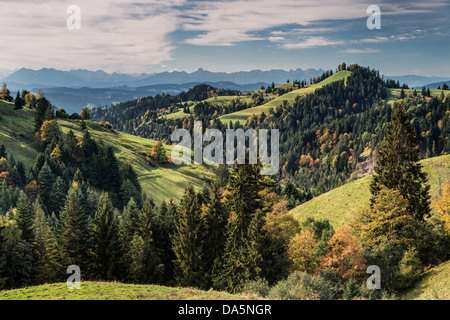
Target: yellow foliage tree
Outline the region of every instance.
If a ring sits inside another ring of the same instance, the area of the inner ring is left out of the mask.
[[[294,236],[291,240],[289,244],[287,252],[289,257],[292,262],[292,269],[300,271],[305,271],[311,273],[316,269],[317,265],[317,259],[315,255],[315,248],[317,244],[317,240],[315,239],[314,232],[310,230],[305,230],[300,233]]]
[[[450,234],[450,181],[446,183],[445,183],[442,196],[440,199],[433,201],[432,208],[438,213],[439,217],[440,220],[444,223],[444,227],[447,235]]]

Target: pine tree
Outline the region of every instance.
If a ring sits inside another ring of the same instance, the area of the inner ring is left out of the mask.
[[[49,205],[48,204],[49,212],[50,213],[55,213],[56,217],[57,215],[58,217],[60,212],[66,196],[68,188],[68,184],[65,182],[61,176],[58,176],[55,181],[55,182],[52,187],[50,194]]]
[[[25,241],[21,237],[21,231],[16,220],[7,213],[6,215],[0,215],[0,290],[26,286],[31,284],[33,271],[33,264],[31,244]]]
[[[38,184],[42,192],[42,198],[45,204],[49,203],[50,198],[50,194],[52,189],[54,178],[54,176],[48,164],[48,162],[46,162],[40,171],[38,175]]]
[[[418,162],[420,159],[420,153],[416,136],[416,131],[409,123],[403,107],[399,106],[395,111],[391,123],[387,126],[385,138],[379,150],[379,156],[375,170],[376,174],[374,176],[370,187],[372,195],[371,203],[373,204],[382,186],[392,189],[399,190],[400,194],[409,202],[408,210],[415,218],[422,220],[430,214],[430,204],[429,187],[426,175],[422,170],[422,165]]]
[[[203,247],[204,245],[204,268],[206,273],[205,277],[208,282],[208,286],[212,285],[211,279],[219,272],[220,266],[220,260],[223,255],[226,238],[226,228],[228,217],[227,209],[219,192],[217,185],[214,185],[212,191],[212,196],[209,204],[202,206],[205,237]]]
[[[185,191],[180,203],[178,220],[173,241],[173,250],[176,256],[175,267],[175,274],[178,284],[183,286],[204,287],[205,283],[203,266],[202,265],[202,256],[203,252],[202,243],[203,238],[201,233],[202,229],[201,221],[200,208],[198,204],[198,199],[192,186],[188,186]]]
[[[49,283],[58,280],[58,274],[62,274],[62,269],[58,262],[58,254],[56,240],[49,225],[38,199],[37,199],[35,203],[33,231],[34,231],[34,255],[36,258],[36,273],[35,278],[38,283]]]
[[[228,192],[227,197],[231,218],[227,226],[227,239],[223,259],[222,272],[214,281],[216,287],[226,289],[231,292],[236,292],[242,289],[245,283],[252,280],[255,280],[261,271],[258,262],[260,262],[260,255],[258,251],[258,240],[259,236],[256,230],[260,226],[262,205],[259,193],[263,188],[260,175],[259,166],[255,165],[236,165],[227,187]]]
[[[124,209],[123,214],[120,220],[119,227],[119,232],[121,243],[122,249],[124,254],[124,258],[125,266],[129,266],[131,262],[130,247],[133,240],[134,236],[138,230],[139,224],[139,209],[135,202],[133,197],[128,203]]]
[[[158,283],[163,279],[164,267],[161,263],[156,250],[153,239],[152,222],[154,219],[154,208],[150,201],[146,200],[142,209],[139,213],[139,218],[138,229],[134,236],[130,246],[131,262],[129,270],[129,275],[134,282],[145,283]]]
[[[103,193],[100,198],[98,209],[95,215],[93,223],[93,231],[94,249],[96,274],[98,279],[107,280],[111,280],[116,279],[119,274],[120,268],[121,251],[119,237],[119,232],[117,218],[114,213],[111,203],[109,201],[107,193]]]
[[[16,209],[16,218],[18,226],[22,233],[22,239],[29,243],[33,243],[34,238],[33,233],[33,227],[34,217],[28,196],[21,190],[20,193]]]
[[[66,198],[64,206],[60,214],[60,220],[58,224],[57,237],[58,247],[62,260],[62,265],[66,267],[70,265],[77,265],[82,270],[82,274],[87,275],[92,274],[92,235],[91,228],[88,217],[81,206],[79,198],[79,193],[74,189],[70,189]]]

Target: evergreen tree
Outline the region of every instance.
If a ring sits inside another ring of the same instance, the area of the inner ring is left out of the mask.
[[[430,203],[429,188],[426,175],[422,170],[422,165],[418,162],[420,154],[415,130],[410,124],[407,118],[403,107],[399,106],[395,111],[391,123],[387,126],[385,139],[379,149],[379,156],[375,170],[376,174],[374,176],[370,187],[372,195],[371,201],[372,205],[382,186],[392,189],[399,190],[400,193],[409,203],[408,211],[417,219],[422,220],[430,214]]]
[[[5,144],[1,144],[0,147],[0,158],[5,158],[6,160],[7,156],[6,149],[4,145]]]
[[[42,192],[42,198],[43,200],[46,204],[50,202],[50,196],[53,184],[54,178],[54,177],[48,164],[48,162],[46,162],[40,171],[38,175],[38,184]]]
[[[134,236],[130,246],[131,262],[129,273],[130,277],[136,282],[143,283],[158,283],[163,279],[164,267],[160,262],[153,240],[152,222],[154,219],[154,209],[150,201],[146,200],[142,209],[139,214],[139,222],[137,231]]]
[[[82,270],[84,275],[88,275],[92,274],[92,235],[91,228],[88,217],[84,211],[80,202],[79,192],[72,188],[70,189],[66,198],[64,206],[60,214],[60,220],[58,224],[57,237],[58,247],[62,260],[61,262],[64,267],[71,265],[77,265]]]
[[[183,286],[204,287],[205,285],[204,272],[202,264],[202,258],[203,252],[202,243],[203,239],[201,231],[202,231],[200,207],[199,208],[198,199],[192,186],[188,186],[185,191],[180,203],[178,220],[173,241],[173,250],[176,256],[175,267],[175,274],[178,284]]]
[[[205,275],[209,287],[212,284],[211,279],[220,272],[220,260],[223,255],[226,238],[226,228],[228,217],[227,209],[219,192],[217,185],[213,185],[211,200],[208,205],[204,205],[202,209],[203,213],[204,227],[205,237],[203,245],[204,247],[204,263]]]
[[[107,193],[103,193],[100,198],[98,209],[95,215],[93,223],[93,236],[94,244],[95,264],[96,272],[98,279],[107,280],[112,280],[117,278],[120,267],[119,264],[121,257],[121,251],[120,247],[118,223],[111,204],[109,201]]]
[[[16,209],[16,216],[17,224],[22,233],[22,239],[31,244],[32,244],[34,239],[33,230],[34,214],[33,214],[28,196],[21,190],[20,193]]]
[[[38,199],[37,199],[35,203],[33,231],[34,231],[34,255],[36,258],[36,273],[35,278],[38,283],[49,283],[58,280],[58,274],[61,274],[63,270],[58,263],[58,254],[56,240],[48,223],[48,221]]]
[[[68,188],[68,184],[65,182],[61,176],[58,176],[55,181],[55,182],[52,187],[50,194],[49,205],[48,204],[49,213],[54,213],[58,217],[65,199],[67,192]]]
[[[135,234],[137,233],[139,225],[139,209],[136,203],[132,197],[126,206],[125,206],[122,217],[119,224],[119,232],[124,261],[125,266],[128,267],[131,262],[131,253],[130,248]]]
[[[8,289],[26,286],[31,284],[33,269],[33,264],[31,244],[25,241],[21,237],[21,231],[16,220],[14,219],[8,213],[5,215],[0,215],[0,290],[4,289]]]
[[[242,289],[246,282],[256,279],[261,271],[259,266],[260,258],[258,250],[258,233],[256,230],[260,227],[262,203],[259,194],[263,187],[261,182],[260,169],[258,165],[241,165],[237,164],[231,176],[227,189],[228,193],[227,198],[231,217],[227,227],[227,238],[223,260],[222,273],[215,280],[215,286],[219,288],[224,288],[231,292],[236,292]]]

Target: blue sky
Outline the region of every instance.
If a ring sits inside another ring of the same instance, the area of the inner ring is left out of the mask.
[[[264,70],[275,69],[318,68],[333,69],[341,62],[356,63],[375,68],[388,75],[400,75],[413,74],[435,76],[450,76],[450,0],[414,1],[316,0],[242,0],[220,1],[158,0],[141,1],[117,0],[90,1],[86,0],[32,0],[0,0],[0,32],[2,39],[0,46],[0,70],[13,70],[22,67],[37,69],[45,67],[66,70],[74,69],[103,70],[110,72],[132,73],[170,71],[175,70],[192,72],[200,67],[208,70],[228,72],[258,69]],[[79,5],[82,29],[70,31],[65,24],[69,15],[66,11],[69,5]],[[381,11],[381,29],[368,30],[366,24],[369,15],[366,11],[369,5],[378,5]]]

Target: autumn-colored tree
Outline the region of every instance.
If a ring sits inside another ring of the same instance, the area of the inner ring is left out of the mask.
[[[432,208],[438,213],[439,217],[439,219],[443,222],[445,230],[447,235],[450,234],[450,181],[444,184],[442,196],[440,199],[433,201]]]
[[[292,262],[292,269],[300,271],[305,271],[311,273],[316,269],[317,265],[317,259],[315,253],[315,247],[318,241],[315,239],[314,232],[310,230],[305,230],[292,238],[289,244],[287,252]]]
[[[88,107],[86,106],[81,109],[80,117],[81,115],[82,120],[89,120],[91,117],[91,115]]]
[[[4,158],[0,158],[0,172],[8,171],[8,164],[6,159]]]
[[[169,162],[165,152],[164,145],[159,141],[157,141],[154,145],[152,149],[151,158],[152,158],[156,161],[161,164]]]
[[[53,139],[59,140],[62,136],[60,128],[56,120],[47,120],[43,122],[43,123],[40,130],[40,136],[41,142],[45,145],[51,143]]]
[[[375,199],[371,209],[364,213],[362,219],[365,221],[361,227],[361,237],[367,245],[377,245],[383,242],[392,241],[398,244],[406,244],[412,241],[407,235],[407,230],[411,227],[412,217],[408,210],[408,201],[400,193],[400,191],[382,186],[378,194]]]
[[[0,91],[0,100],[8,101],[12,101],[13,99],[11,95],[10,97],[10,92],[5,83],[4,83],[1,90]]]
[[[352,277],[357,278],[365,274],[365,265],[366,261],[362,254],[362,248],[357,238],[351,234],[351,228],[348,226],[339,226],[329,242],[331,249],[325,256],[321,257],[320,262],[319,269],[330,268],[344,281]]]

